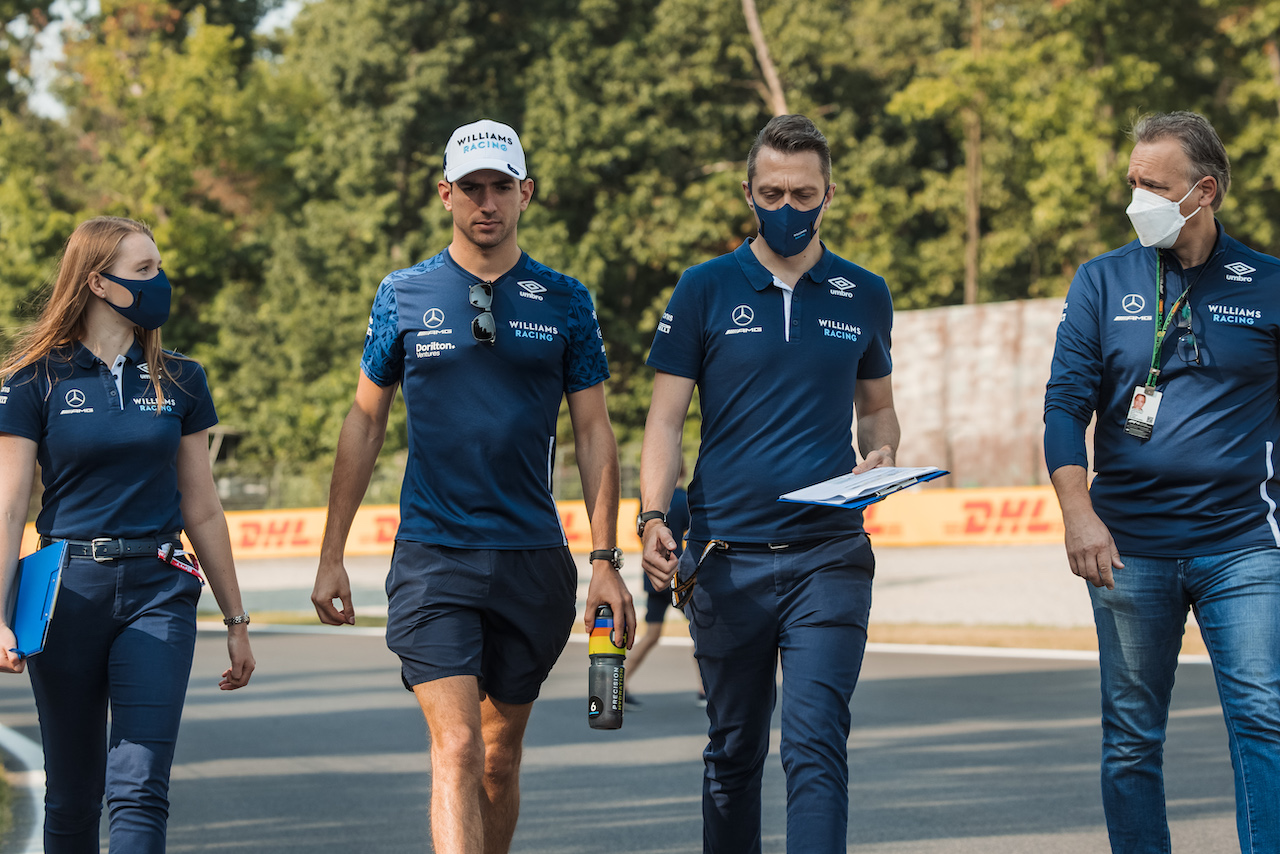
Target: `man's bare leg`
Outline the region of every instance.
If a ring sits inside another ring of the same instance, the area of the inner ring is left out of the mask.
[[[510,705],[486,697],[480,704],[484,753],[484,770],[481,805],[484,827],[484,854],[508,854],[518,817],[520,798],[519,778],[523,738],[532,704]]]
[[[480,693],[477,679],[472,676],[452,676],[414,686],[414,692],[423,711],[430,734],[431,747],[432,785],[430,814],[432,839],[436,854],[484,854],[485,838],[482,809],[482,769],[485,764],[485,745],[482,733]]]

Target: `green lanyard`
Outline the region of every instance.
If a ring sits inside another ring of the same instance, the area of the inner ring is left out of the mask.
[[[1157,283],[1158,309],[1150,370],[1145,384],[1148,389],[1154,389],[1160,373],[1159,366],[1159,356],[1162,345],[1175,316],[1195,282],[1190,282],[1170,307],[1166,315],[1164,311],[1164,273],[1161,253],[1157,252]]]

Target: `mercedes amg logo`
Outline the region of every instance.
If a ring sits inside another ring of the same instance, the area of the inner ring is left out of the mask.
[[[744,304],[736,307],[733,311],[732,318],[736,325],[741,326],[745,326],[751,323],[754,318],[754,313],[750,306]]]
[[[425,326],[429,329],[434,329],[440,327],[444,321],[444,312],[438,308],[431,308],[424,314],[423,321]]]
[[[1145,300],[1140,294],[1132,293],[1125,296],[1122,301],[1122,306],[1125,311],[1131,314],[1135,314],[1143,310],[1145,306]]]
[[[65,399],[67,405],[73,408],[78,408],[83,406],[85,402],[85,395],[80,389],[72,389],[66,394]]]

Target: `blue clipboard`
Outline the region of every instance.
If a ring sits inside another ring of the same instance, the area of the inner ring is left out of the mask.
[[[18,561],[13,617],[9,623],[17,639],[16,653],[25,658],[43,651],[60,586],[61,578],[69,558],[67,542],[55,542]]]

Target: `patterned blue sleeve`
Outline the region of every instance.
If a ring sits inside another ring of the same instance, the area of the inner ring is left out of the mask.
[[[385,388],[400,382],[403,374],[404,350],[399,336],[398,309],[394,285],[389,275],[380,285],[374,301],[366,334],[361,369],[368,378],[378,385]]]
[[[880,379],[892,373],[892,361],[890,353],[893,316],[892,300],[884,280],[878,279],[880,304],[877,308],[872,339],[859,362],[857,374],[857,379]]]
[[[577,284],[571,290],[567,328],[569,341],[564,354],[564,388],[567,393],[573,393],[601,383],[610,376],[602,335],[590,295],[583,285]]]
[[[45,402],[48,391],[48,383],[43,373],[35,366],[29,366],[13,376],[0,382],[0,432],[12,434],[38,442],[43,438]]]
[[[210,428],[218,423],[218,418],[208,385],[207,378],[203,367],[196,362],[184,359],[175,359],[167,363],[169,368],[180,384],[181,391],[187,398],[186,406],[182,416],[182,435],[188,435]],[[176,394],[166,387],[165,395]]]
[[[659,371],[696,380],[701,373],[705,352],[703,328],[703,314],[691,271],[686,271],[677,284],[665,310],[657,325],[647,364]]]

